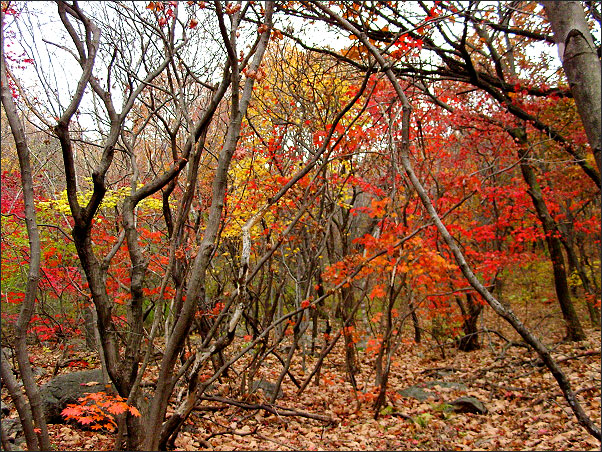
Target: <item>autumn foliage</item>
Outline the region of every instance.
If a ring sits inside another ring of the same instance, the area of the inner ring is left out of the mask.
[[[105,429],[112,432],[116,430],[117,424],[115,417],[128,412],[132,415],[139,417],[140,413],[135,406],[129,406],[121,396],[109,395],[104,392],[89,393],[84,397],[79,398],[79,404],[70,404],[61,412],[66,420],[74,420],[80,424],[95,430]]]
[[[482,447],[480,442],[464,442],[459,415],[438,391],[436,401],[414,403],[400,389],[461,373],[474,388],[463,394],[481,398],[490,390],[491,418],[503,415],[503,403],[540,405],[555,397],[551,381],[537,377],[545,397],[515,375],[522,364],[549,369],[569,402],[576,393],[586,409],[568,404],[578,422],[567,428],[596,437],[600,393],[578,360],[600,360],[588,339],[600,325],[600,167],[560,60],[555,60],[555,33],[542,6],[534,2],[490,4],[486,2],[199,2],[156,1],[137,4],[60,2],[39,7],[21,2],[2,2],[3,19],[2,202],[2,347],[18,356],[10,364],[27,385],[27,398],[36,401],[36,388],[61,372],[103,366],[114,390],[88,394],[62,410],[63,419],[123,442],[116,449],[208,448],[227,435],[283,445],[261,431],[273,427],[270,417],[303,419],[327,429],[351,426],[356,418],[388,427],[363,433],[375,440],[356,447]],[[26,345],[52,358],[43,377],[29,377],[28,360]],[[586,32],[598,48],[599,6],[584,2]],[[44,23],[27,35],[28,24],[52,16],[62,44]],[[404,435],[393,422],[409,427],[405,443],[389,443],[387,428]],[[436,444],[424,439],[434,424],[450,438]],[[576,346],[570,358],[555,351],[561,338]],[[47,60],[31,53],[30,42],[52,48]],[[43,440],[45,435],[22,409],[17,415]],[[78,67],[62,84],[57,67]],[[326,44],[313,42],[312,33],[324,35]],[[16,386],[9,396],[26,398]],[[29,434],[27,447],[34,449],[36,438]],[[295,446],[331,448],[327,443]],[[29,272],[39,261],[39,276]],[[501,431],[487,437],[513,436]]]

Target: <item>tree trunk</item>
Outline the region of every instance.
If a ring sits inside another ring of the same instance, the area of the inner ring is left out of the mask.
[[[3,384],[6,387],[17,410],[24,434],[28,450],[41,450],[39,446],[38,439],[35,433],[33,419],[30,407],[26,402],[25,397],[22,393],[17,381],[13,374],[13,370],[10,365],[8,357],[4,355],[3,350],[0,362],[0,373]]]
[[[565,213],[567,216],[567,222],[558,225],[562,233],[562,242],[566,251],[569,268],[569,274],[577,273],[581,281],[583,289],[585,293],[585,303],[590,319],[591,325],[595,328],[600,328],[600,311],[595,304],[595,300],[600,298],[596,296],[596,292],[592,286],[586,270],[577,253],[575,243],[579,238],[575,238],[575,233],[573,225],[575,220],[570,208],[566,208]]]
[[[595,328],[600,328],[600,311],[596,305],[592,301],[596,299],[596,294],[592,288],[586,272],[575,251],[572,242],[564,241],[566,251],[569,265],[569,270],[578,274],[582,284],[583,289],[585,293],[585,303],[590,319],[591,325]]]
[[[82,309],[82,315],[84,323],[84,332],[85,336],[86,348],[90,350],[96,350],[98,345],[96,341],[95,329],[94,316],[92,312],[93,307],[88,305],[85,301],[82,304],[84,305]]]
[[[566,340],[573,341],[579,341],[585,339],[585,335],[571,299],[562,249],[562,243],[559,237],[561,233],[558,228],[556,223],[549,212],[534,171],[528,160],[527,141],[526,131],[521,127],[510,129],[510,133],[518,142],[519,146],[518,155],[520,159],[520,166],[523,177],[528,186],[528,193],[531,198],[539,219],[542,224],[553,270],[554,282],[557,297],[566,325]]]
[[[602,125],[601,110],[601,64],[585,16],[581,3],[576,1],[541,1],[554,33],[554,37],[557,44],[560,58],[572,93],[599,171],[602,171],[601,154]]]
[[[190,329],[197,307],[207,310],[205,298],[205,285],[206,273],[219,232],[227,185],[227,176],[231,160],[240,137],[241,125],[251,98],[254,78],[247,79],[240,94],[240,83],[239,62],[236,47],[236,36],[239,17],[235,14],[231,18],[232,29],[229,38],[225,28],[220,4],[216,2],[217,15],[220,22],[220,30],[228,51],[232,95],[231,102],[231,116],[225,141],[219,156],[212,187],[212,199],[207,223],[201,243],[191,271],[184,304],[179,317],[175,322],[173,329],[165,348],[165,352],[160,366],[156,389],[146,424],[146,437],[142,445],[143,450],[157,450],[159,443],[169,435],[161,427],[164,419],[172,389],[172,376],[177,356]],[[260,41],[248,70],[257,71],[265,53],[270,35],[272,10],[274,6],[273,2],[267,2],[265,16],[266,30],[262,32]],[[194,400],[190,399],[190,403],[181,409],[181,418],[184,419],[190,414]]]
[[[345,352],[347,368],[349,373],[350,381],[354,388],[357,388],[355,376],[360,370],[356,357],[356,346],[353,338],[353,334],[355,327],[355,310],[353,310],[354,302],[353,290],[350,286],[346,288],[341,288],[341,314],[342,324],[345,325],[343,333],[345,342]]]
[[[476,350],[480,348],[480,344],[478,338],[478,319],[483,307],[483,306],[475,300],[471,294],[466,294],[466,306],[459,297],[455,297],[464,317],[463,328],[465,335],[459,339],[459,350],[466,352]]]
[[[26,343],[28,326],[34,311],[40,276],[41,247],[34,202],[34,189],[29,147],[26,138],[24,127],[19,117],[8,81],[4,49],[4,11],[0,18],[0,34],[2,38],[0,61],[1,85],[0,96],[14,139],[19,162],[21,181],[23,192],[25,221],[29,240],[29,265],[24,298],[15,327],[16,337],[15,349],[21,378],[29,401],[35,424],[39,431],[39,447],[43,450],[49,450],[51,446],[39,391],[32,372]]]
[[[378,352],[375,364],[376,369],[375,384],[378,388],[378,395],[373,405],[375,420],[379,416],[381,407],[386,403],[386,393],[390,371],[391,357],[394,349],[393,332],[394,323],[393,318],[393,309],[398,295],[405,284],[405,278],[403,275],[399,288],[395,290],[395,282],[397,265],[395,265],[390,280],[387,291],[386,312],[384,313],[383,322],[384,326],[382,334],[382,343]],[[401,258],[398,258],[397,264]]]
[[[410,299],[408,303],[408,308],[410,312],[414,333],[414,340],[416,344],[421,343],[421,329],[418,316],[416,312],[418,306],[415,305],[413,295],[410,295]]]

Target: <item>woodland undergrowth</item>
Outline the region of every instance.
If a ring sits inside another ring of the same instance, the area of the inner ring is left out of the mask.
[[[458,351],[450,344],[444,347],[427,340],[420,344],[407,341],[401,345],[393,360],[387,403],[376,419],[372,405],[374,390],[374,354],[360,346],[357,350],[362,372],[357,376],[358,390],[356,394],[348,381],[342,345],[337,345],[324,362],[318,385],[310,384],[300,397],[296,395],[296,388],[287,377],[282,384],[283,396],[276,401],[277,405],[302,412],[331,416],[331,424],[298,416],[278,416],[262,410],[243,408],[213,401],[202,401],[187,421],[175,443],[177,450],[599,450],[601,444],[577,424],[553,378],[533,353],[521,344],[508,328],[498,325],[481,335],[482,349],[466,353]],[[600,343],[598,330],[588,330],[586,340],[575,343],[562,343],[562,327],[552,316],[531,320],[538,325],[537,333],[546,339],[555,356],[567,372],[588,413],[596,423],[600,424]],[[56,450],[114,450],[115,435],[106,431],[85,431],[74,425],[50,424],[49,429]],[[245,364],[244,358],[235,365],[227,378],[213,388],[213,394],[218,398],[244,401],[248,406],[270,404],[262,391],[251,394],[241,394],[237,374]],[[48,380],[64,354],[58,349],[36,344],[30,350],[34,365],[44,370],[38,378],[39,385]],[[463,396],[472,396],[484,403],[488,414],[457,413],[449,410],[449,402]],[[399,395],[399,391],[410,386],[420,386],[434,381],[458,383],[466,388],[429,386],[430,397],[423,401]],[[91,351],[75,350],[69,353],[71,362],[86,368],[98,367],[98,360]],[[271,356],[254,379],[275,380],[280,372],[279,363]],[[308,356],[304,367],[300,356],[294,359],[291,371],[300,381],[310,371],[317,358]],[[144,384],[152,385],[156,369],[151,365],[144,378]],[[483,326],[494,323],[494,316],[485,312]],[[59,374],[79,370],[69,366],[61,369]],[[10,399],[3,389],[2,400],[7,403]],[[16,417],[14,408],[9,416]]]

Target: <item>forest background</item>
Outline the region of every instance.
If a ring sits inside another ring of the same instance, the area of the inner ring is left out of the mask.
[[[148,450],[215,448],[275,449],[600,448],[600,5],[595,2],[316,2],[22,2],[2,1],[2,368],[2,396],[9,419],[18,419],[28,451],[73,448]],[[50,423],[44,383],[91,367],[100,369],[99,388],[61,407],[62,417]],[[2,448],[13,447],[3,422]]]

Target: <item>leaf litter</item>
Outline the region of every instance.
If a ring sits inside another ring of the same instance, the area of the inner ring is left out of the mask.
[[[300,396],[290,379],[285,378],[282,385],[283,397],[275,402],[278,406],[305,412],[331,416],[331,424],[301,417],[275,415],[261,410],[246,410],[230,405],[216,406],[215,402],[202,402],[187,421],[174,444],[178,450],[600,450],[600,442],[589,435],[575,420],[554,379],[532,352],[523,347],[509,347],[501,358],[499,351],[504,344],[493,339],[489,346],[467,353],[453,351],[443,358],[438,350],[429,344],[403,344],[394,356],[387,394],[387,403],[376,420],[372,404],[361,398],[374,389],[373,357],[360,350],[357,396],[348,380],[342,347],[338,345],[324,361],[318,386],[313,380]],[[585,342],[569,344],[558,342],[554,346],[554,355],[568,372],[587,413],[600,426],[600,354],[599,331],[591,330]],[[107,432],[83,431],[74,425],[50,425],[51,440],[58,450],[115,450],[115,435]],[[458,397],[475,397],[487,407],[487,414],[461,413],[449,409],[450,403]],[[50,353],[32,350],[36,365],[45,370],[37,379],[40,385],[50,378],[59,353]],[[304,369],[301,357],[294,357],[290,372],[301,380],[318,358],[307,356]],[[275,381],[280,371],[279,362],[268,359],[255,378]],[[411,386],[421,386],[429,396],[423,401],[399,395],[399,391]],[[233,386],[223,383],[217,387],[220,395],[241,400]],[[264,393],[260,390],[249,396],[249,403],[268,403]],[[17,417],[5,389],[1,399],[12,408],[9,417]],[[245,367],[242,359],[233,367],[238,373]],[[95,362],[90,356],[84,356],[88,361]],[[60,369],[64,374],[72,369]],[[212,410],[203,410],[211,404]]]

